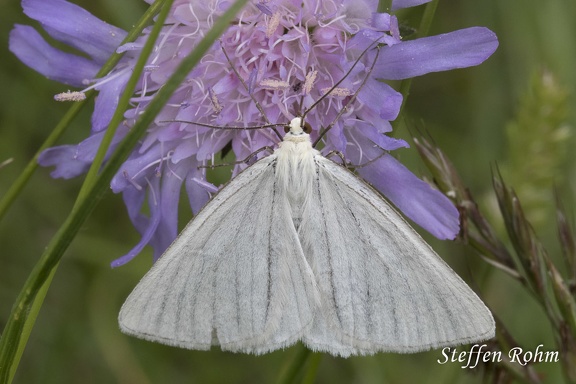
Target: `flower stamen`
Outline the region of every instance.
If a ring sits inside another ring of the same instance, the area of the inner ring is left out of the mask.
[[[285,81],[278,80],[272,79],[263,79],[259,84],[261,87],[266,89],[273,90],[284,90],[288,88],[289,88],[289,83]]]
[[[266,37],[269,38],[273,35],[279,25],[280,21],[281,18],[280,13],[276,12],[271,17],[268,22],[267,28],[266,31]]]
[[[212,184],[204,180],[202,180],[196,177],[193,177],[191,180],[193,181],[210,193],[215,193],[219,191],[219,189]]]
[[[310,94],[311,91],[315,81],[316,80],[318,71],[314,70],[315,71],[308,72],[306,75],[303,90],[304,95]]]
[[[219,114],[221,112],[223,108],[219,101],[217,96],[214,92],[212,88],[209,88],[208,91],[211,104],[215,114]]]
[[[79,92],[81,92],[85,93],[90,90],[101,86],[123,75],[132,70],[132,68],[128,66],[127,66],[122,69],[117,71],[111,75],[110,74],[103,78],[92,80],[88,82],[95,82],[92,85]]]
[[[61,102],[70,101],[74,101],[74,102],[86,100],[86,96],[83,92],[79,91],[73,91],[67,90],[69,91],[65,92],[54,95],[54,100]]]
[[[143,190],[142,189],[142,188],[139,184],[135,182],[133,178],[131,178],[126,170],[125,169],[122,173],[125,179],[135,188],[139,191]]]
[[[329,96],[343,97],[341,98],[349,96],[353,93],[350,89],[342,87],[336,87],[331,90],[331,88],[325,88],[321,89],[322,96],[323,95],[327,95],[330,90]]]

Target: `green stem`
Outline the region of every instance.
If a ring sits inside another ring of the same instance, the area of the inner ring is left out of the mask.
[[[314,384],[317,373],[323,354],[321,353],[312,353],[311,357],[310,357],[307,370],[305,375],[302,381],[302,384]]]
[[[95,182],[87,191],[84,199],[78,202],[62,226],[53,238],[31,273],[15,303],[0,342],[0,383],[10,383],[9,373],[18,362],[15,357],[22,334],[23,329],[35,299],[37,298],[40,290],[56,267],[63,254],[101,197],[109,188],[109,184],[121,165],[129,155],[140,138],[145,132],[156,116],[189,73],[213,44],[216,39],[225,31],[234,17],[248,0],[238,0],[219,18],[212,28],[198,44],[192,53],[183,60],[174,73],[157,93],[137,122],[119,145],[106,164]],[[166,0],[165,5],[148,40],[153,40],[153,36],[158,34],[168,13],[172,0]]]
[[[46,149],[54,145],[66,130],[69,125],[92,95],[94,94],[91,91],[86,100],[74,103],[63,117],[38,150],[15,181],[4,195],[0,201],[0,219],[2,219],[14,201],[26,185],[33,174],[38,167],[38,159],[41,153]]]
[[[298,345],[298,349],[295,356],[293,358],[282,370],[277,380],[277,384],[288,384],[293,383],[296,377],[312,354],[312,352],[307,348]]]
[[[56,266],[50,273],[45,281],[39,289],[37,296],[28,314],[28,318],[23,327],[22,331],[14,359],[16,363],[10,366],[9,378],[9,382],[11,382],[16,372],[20,360],[23,353],[37,317],[39,313],[40,309],[56,271]]]
[[[101,169],[104,160],[118,127],[124,119],[124,113],[129,106],[130,100],[132,98],[137,85],[140,81],[140,76],[154,47],[153,44],[146,44],[142,50],[139,59],[133,69],[132,74],[126,85],[113,116],[112,117],[93,161],[78,195],[76,202],[79,203],[85,198],[88,192],[94,185],[98,177],[98,173]],[[158,9],[164,4],[165,0],[159,0],[154,3]],[[155,36],[149,35],[155,41],[160,32],[160,28]]]
[[[34,268],[20,293],[14,306],[10,317],[0,340],[0,383],[10,383],[13,379],[30,334],[60,260],[62,254],[74,238],[82,223],[96,204],[99,198],[87,200],[79,194],[75,205],[63,226],[59,230]],[[137,80],[152,49],[170,9],[171,4],[173,0],[157,0],[159,4],[166,3],[159,18],[142,51],[131,77]],[[128,93],[132,94],[134,89],[127,88],[117,109],[123,110],[127,107],[129,98],[123,97]]]
[[[439,2],[439,0],[433,0],[427,4],[423,14],[419,29],[416,33],[416,38],[419,38],[427,36],[429,32],[436,10]]]
[[[26,185],[33,174],[38,167],[38,158],[44,150],[54,145],[62,135],[79,112],[94,95],[95,91],[90,91],[86,93],[86,100],[79,102],[75,102],[43,143],[20,175],[7,191],[0,201],[0,219],[2,219],[14,201]],[[145,26],[150,24],[154,16],[158,13],[161,2],[155,2],[145,13],[135,26],[129,33],[123,41],[122,44],[133,41],[138,37]],[[96,74],[96,78],[106,75],[119,61],[123,54],[114,53],[103,66],[100,71]]]
[[[433,0],[427,4],[422,17],[418,30],[414,36],[414,38],[418,38],[425,37],[428,35],[439,1],[440,0]],[[403,95],[403,100],[401,108],[398,116],[402,116],[410,90],[413,78],[401,80],[399,91]],[[393,128],[397,128],[400,123],[401,119],[397,118],[392,124]]]
[[[390,13],[391,11],[392,4],[393,0],[379,0],[377,10],[378,13]]]

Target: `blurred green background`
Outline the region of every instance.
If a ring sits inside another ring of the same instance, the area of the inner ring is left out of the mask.
[[[414,80],[405,115],[410,125],[426,129],[455,165],[495,228],[502,228],[491,189],[491,166],[498,163],[507,179],[531,205],[527,212],[553,259],[561,265],[557,251],[552,194],[554,187],[563,196],[571,219],[574,205],[574,137],[569,135],[575,122],[576,48],[576,2],[572,0],[459,0],[441,0],[432,27],[431,35],[477,25],[490,27],[498,36],[501,44],[496,53],[479,67],[423,76]],[[120,305],[152,263],[149,249],[128,265],[112,270],[109,263],[129,250],[140,238],[128,220],[120,195],[108,194],[82,229],[60,265],[26,349],[15,382],[22,383],[272,383],[302,345],[262,356],[181,350],[134,339],[120,333],[116,322]],[[8,50],[8,34],[14,23],[35,24],[23,15],[19,1],[0,1],[0,162],[13,157],[13,162],[0,169],[0,194],[4,193],[70,105],[54,102],[52,97],[68,87],[47,80],[18,61]],[[3,328],[13,303],[33,265],[69,211],[82,180],[51,180],[48,169],[40,169],[0,225],[0,327]],[[507,276],[489,267],[469,248],[459,243],[441,242],[426,237],[444,258],[466,280],[481,290],[484,300],[524,347],[532,350],[539,344],[554,350],[552,333],[544,314],[533,298]],[[455,363],[439,366],[440,350],[410,355],[387,354],[341,359],[326,355],[321,358],[316,383],[481,383],[482,375],[461,368]],[[74,0],[100,18],[128,30],[148,6],[140,0]],[[543,72],[546,86],[552,84],[553,100],[543,102],[556,112],[563,136],[512,123],[532,121],[529,111],[541,104],[538,96]],[[88,134],[90,110],[84,110],[60,143],[77,143]],[[417,175],[427,173],[413,148],[396,153]],[[561,382],[560,364],[549,363],[536,366],[546,383]],[[417,25],[421,9],[402,14]],[[182,225],[189,219],[189,209],[183,208]],[[405,129],[397,135],[410,137]]]

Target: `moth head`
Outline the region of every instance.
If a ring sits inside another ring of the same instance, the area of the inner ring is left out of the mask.
[[[290,133],[293,135],[300,135],[304,133],[308,134],[312,131],[311,127],[308,123],[304,122],[302,118],[300,117],[296,117],[291,120],[290,124],[285,126],[285,131],[286,133]]]

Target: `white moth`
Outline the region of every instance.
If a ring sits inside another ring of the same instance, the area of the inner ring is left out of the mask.
[[[227,351],[262,354],[302,341],[308,348],[341,356],[372,354],[381,351],[406,353],[485,340],[494,336],[495,326],[491,313],[479,298],[386,201],[368,185],[342,166],[324,157],[312,146],[309,135],[303,131],[301,117],[291,120],[290,130],[274,152],[243,171],[219,192],[188,225],[132,292],[122,307],[119,318],[120,328],[125,333],[156,342],[191,349],[207,350],[214,344]]]

